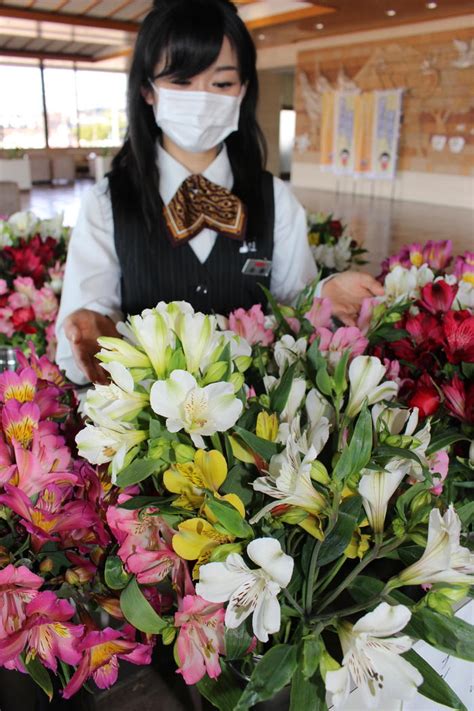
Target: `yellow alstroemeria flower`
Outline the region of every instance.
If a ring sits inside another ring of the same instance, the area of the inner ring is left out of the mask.
[[[256,435],[264,439],[274,442],[276,439],[278,432],[279,424],[277,415],[274,413],[270,414],[263,411],[258,414],[256,426]]]
[[[228,494],[224,496],[219,495],[218,490],[225,480],[228,472],[227,463],[223,455],[218,450],[198,450],[195,455],[194,461],[181,464],[176,464],[164,474],[164,484],[168,491],[180,495],[172,504],[175,506],[192,510],[200,508],[204,503],[206,491],[212,491],[215,497],[227,501],[238,510],[241,515],[245,517],[245,509],[242,502],[236,494]],[[204,509],[206,516],[213,524],[216,520],[206,506]]]
[[[217,531],[211,523],[201,518],[195,518],[183,522],[178,525],[178,533],[173,536],[172,543],[173,549],[179,556],[185,560],[197,560],[193,570],[193,578],[197,578],[200,566],[209,561],[212,551],[217,547],[234,541],[234,537],[224,535]]]
[[[351,540],[344,552],[345,556],[351,559],[357,558],[362,559],[370,546],[371,535],[361,533],[361,527],[358,527],[354,532]]]

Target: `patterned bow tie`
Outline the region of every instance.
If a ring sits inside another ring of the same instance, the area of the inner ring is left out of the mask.
[[[184,244],[201,232],[204,228],[208,228],[233,239],[243,240],[245,235],[246,221],[247,215],[245,206],[239,198],[226,189],[208,180],[201,175],[196,174],[188,177],[181,185],[168,205],[164,206],[163,211],[170,239],[174,246]]]

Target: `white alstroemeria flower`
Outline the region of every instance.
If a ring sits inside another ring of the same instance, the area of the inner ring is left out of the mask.
[[[306,456],[312,448],[315,458],[321,452],[329,437],[330,430],[330,426],[327,418],[322,417],[313,424],[311,422],[303,431],[301,430],[300,415],[296,415],[290,423],[284,422],[280,423],[277,435],[276,441],[280,443],[285,444],[290,439],[295,442],[297,448],[300,453]]]
[[[84,407],[84,411],[91,419],[95,420],[95,413],[98,412],[114,420],[131,420],[150,403],[148,393],[140,392],[135,392],[135,384],[130,371],[121,363],[108,363],[101,366],[110,373],[113,382],[108,385],[95,384],[94,388],[88,390]]]
[[[169,346],[174,347],[175,341],[175,336],[173,332],[169,327],[164,317],[153,309],[147,309],[140,315],[134,315],[129,318],[129,326],[137,341],[148,357],[158,378],[163,378],[166,374],[167,364],[169,353]]]
[[[458,290],[455,297],[452,308],[456,310],[460,310],[465,309],[473,311],[474,309],[474,284],[469,282],[465,280],[460,280]]]
[[[459,545],[461,526],[460,519],[452,504],[442,518],[438,509],[433,509],[430,514],[427,545],[421,558],[398,575],[394,580],[403,585],[412,585],[442,582],[457,584],[467,584],[472,585],[474,581],[474,555],[466,548]]]
[[[406,474],[406,469],[400,468],[400,469],[375,471],[365,469],[361,470],[363,475],[359,483],[358,490],[363,499],[363,505],[372,528],[375,533],[379,533],[383,532],[388,502],[395,491]]]
[[[418,298],[421,287],[434,280],[434,272],[425,264],[418,268],[415,265],[408,269],[399,265],[395,266],[386,276],[384,285],[385,291],[385,297],[389,303],[409,299]]]
[[[325,682],[327,691],[331,692],[334,706],[337,710],[343,705],[349,694],[351,678],[361,693],[364,704],[362,708],[374,708],[381,710],[386,708],[386,701],[390,703],[394,699],[408,700],[414,696],[419,685],[423,682],[423,678],[416,668],[400,656],[412,647],[413,641],[407,636],[391,637],[405,627],[411,618],[411,611],[403,605],[391,606],[384,602],[372,611],[361,618],[353,625],[343,621],[337,626],[344,657],[340,670],[327,672]]]
[[[56,214],[53,218],[40,220],[37,226],[37,230],[41,237],[44,241],[48,236],[53,238],[59,240],[63,232],[64,211]]]
[[[336,267],[337,271],[342,271],[346,270],[349,266],[351,262],[352,253],[351,252],[351,244],[352,238],[348,235],[341,237],[336,244],[334,250],[334,255]]]
[[[128,368],[152,369],[152,365],[150,360],[146,354],[139,348],[135,346],[123,339],[114,337],[101,337],[97,339],[101,349],[96,357],[103,363],[117,362]]]
[[[167,302],[161,301],[156,305],[155,310],[165,318],[170,328],[175,332],[176,322],[178,317],[184,314],[189,314],[191,315],[195,313],[193,306],[189,303],[185,301],[179,301]]]
[[[200,580],[196,586],[196,594],[211,602],[229,602],[225,616],[225,626],[232,629],[239,627],[249,615],[253,615],[252,622],[254,635],[262,642],[268,642],[269,635],[279,631],[281,622],[281,612],[277,597],[282,588],[286,588],[291,579],[294,565],[293,559],[282,551],[279,541],[273,538],[257,538],[247,545],[247,555],[259,567],[251,570],[239,554],[231,553],[224,562],[213,562],[200,567]]]
[[[360,355],[353,359],[349,367],[350,395],[346,413],[350,417],[355,417],[361,410],[364,402],[367,398],[369,405],[373,404],[382,400],[391,400],[398,393],[398,384],[393,381],[385,381],[379,384],[387,369],[377,357]]]
[[[8,220],[7,223],[16,237],[27,237],[32,234],[38,222],[38,219],[34,213],[30,211],[24,211],[20,212],[17,212],[11,215]]]
[[[204,436],[209,436],[217,432],[225,432],[234,425],[241,413],[243,406],[242,402],[235,396],[232,383],[222,382],[213,383],[202,388],[198,386],[195,377],[183,370],[174,370],[167,380],[158,381],[153,384],[150,394],[150,404],[155,413],[167,418],[166,423],[167,430],[173,433],[183,429],[190,434],[193,441],[197,447],[205,448]]]
[[[296,378],[295,376],[291,385],[286,405],[280,415],[279,418],[281,423],[291,423],[295,417],[297,412],[301,406],[306,392],[306,382],[304,378]],[[263,379],[264,386],[267,393],[268,394],[279,385],[281,379],[278,379],[273,376],[265,375]]]
[[[203,369],[208,365],[206,359],[215,349],[219,344],[221,336],[216,330],[216,320],[214,316],[207,315],[199,312],[193,314],[187,313],[181,313],[176,317],[175,326],[176,333],[181,342],[186,360],[187,370],[191,373],[198,373],[202,365]]]
[[[403,435],[412,436],[418,423],[419,415],[419,410],[416,406],[413,410],[393,407],[387,407],[382,403],[376,403],[372,409],[372,418],[375,430],[379,433],[386,430],[391,435],[400,435],[404,429]]]
[[[123,468],[126,455],[134,446],[148,438],[148,431],[137,430],[129,423],[115,421],[96,411],[94,415],[95,425],[87,424],[76,436],[79,454],[91,463],[98,464],[112,462],[112,482],[115,483],[118,472]]]
[[[230,343],[231,355],[232,360],[241,356],[251,356],[252,352],[252,348],[246,339],[238,334],[230,330],[223,330],[219,332],[224,338],[226,343]]]
[[[287,442],[287,446],[283,452],[272,457],[269,466],[268,475],[264,477],[258,477],[252,483],[253,488],[269,496],[275,500],[265,506],[251,519],[251,523],[257,522],[267,513],[271,512],[274,507],[284,504],[299,507],[311,514],[317,515],[322,511],[326,504],[324,497],[313,486],[311,478],[311,466],[316,457],[316,452],[311,447],[302,461],[297,442],[290,437]]]
[[[304,337],[297,340],[292,336],[286,333],[282,338],[275,343],[274,350],[274,357],[279,369],[280,378],[287,368],[300,358],[302,358],[306,352],[307,346],[307,341]]]

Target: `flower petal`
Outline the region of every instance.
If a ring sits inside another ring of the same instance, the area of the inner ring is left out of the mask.
[[[366,633],[376,637],[386,637],[392,635],[401,630],[407,625],[411,617],[411,612],[408,607],[401,605],[396,605],[392,606],[383,601],[373,611],[366,614],[355,623],[353,629],[353,633]]]
[[[283,588],[287,586],[292,578],[294,563],[293,559],[282,551],[280,542],[276,539],[267,537],[265,538],[259,538],[251,541],[247,547],[247,553],[253,562],[259,566],[274,580]]]

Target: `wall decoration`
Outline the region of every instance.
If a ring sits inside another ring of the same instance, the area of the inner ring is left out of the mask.
[[[460,136],[451,136],[448,142],[449,148],[451,152],[456,154],[461,153],[465,145],[465,141],[464,137]]]
[[[356,86],[360,96],[372,92],[404,88],[399,146],[398,169],[404,171],[456,174],[468,176],[474,174],[474,72],[464,70],[474,64],[474,34],[471,28],[441,32],[364,43],[307,50],[298,54],[295,105],[297,113],[297,135],[308,134],[312,146],[298,160],[309,163],[319,163],[324,170],[332,163],[331,150],[327,147],[331,132],[325,117],[323,96],[338,89],[339,85]],[[355,173],[368,175],[374,167],[369,165],[367,144],[360,140],[353,148],[353,167]],[[372,108],[363,102],[360,107],[356,99],[354,114],[354,130],[370,130]],[[463,147],[456,153],[459,141],[454,142],[454,152],[449,145],[449,139],[459,137],[464,139]],[[316,99],[316,109],[309,112],[306,107],[311,99]],[[443,148],[441,144],[440,135],[446,137]],[[309,87],[310,96],[305,95]]]
[[[447,136],[443,135],[435,134],[431,137],[431,143],[433,150],[438,151],[442,151],[446,145],[447,141]]]

